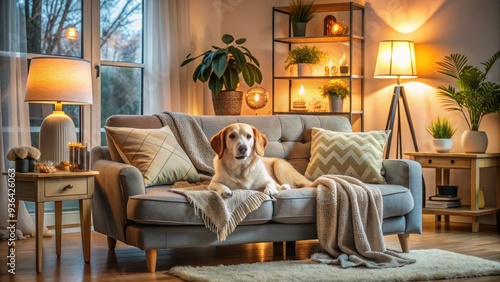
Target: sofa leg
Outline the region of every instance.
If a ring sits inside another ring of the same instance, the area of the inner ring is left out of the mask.
[[[146,255],[146,260],[147,268],[148,272],[155,272],[156,268],[157,256],[157,250],[155,249],[151,249],[153,250],[147,250],[145,251]]]
[[[405,253],[409,253],[410,249],[409,244],[409,239],[410,235],[408,234],[398,234],[398,238],[401,246],[402,251]]]
[[[116,246],[116,242],[117,240],[109,236],[107,236],[107,241],[108,249],[110,250],[114,250]]]

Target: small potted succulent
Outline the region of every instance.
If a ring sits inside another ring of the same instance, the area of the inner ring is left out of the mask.
[[[314,0],[291,0],[290,5],[290,20],[292,24],[293,37],[305,37],[307,23],[315,16]]]
[[[316,46],[301,45],[289,51],[287,58],[285,62],[285,70],[291,70],[291,68],[297,66],[297,72],[298,76],[311,76],[312,74],[313,67],[320,64],[324,60],[327,55],[327,53]]]
[[[429,133],[433,138],[433,145],[437,153],[447,153],[451,150],[453,143],[451,139],[457,129],[453,127],[450,121],[446,117],[440,118],[442,117],[438,117],[430,123],[427,129]]]
[[[17,147],[11,148],[8,152],[6,156],[7,160],[15,162],[15,166],[16,172],[34,172],[34,163],[40,158],[41,154],[37,148],[28,146],[21,146]]]
[[[343,112],[343,100],[349,96],[349,86],[343,81],[339,79],[334,79],[329,82],[322,87],[321,92],[321,97],[329,99],[330,111],[333,112]]]

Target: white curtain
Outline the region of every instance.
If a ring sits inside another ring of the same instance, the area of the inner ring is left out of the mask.
[[[0,159],[0,171],[5,172],[14,165],[4,158],[10,148],[18,146],[31,146],[28,104],[24,102],[25,89],[27,77],[26,34],[25,18],[22,9],[15,3],[19,1],[0,1],[0,95],[1,99],[0,116],[0,152],[2,157]],[[6,176],[2,176],[0,183],[0,239],[6,239],[8,235],[7,230],[9,215],[8,208],[8,193]],[[18,211],[18,219],[16,227],[17,238],[22,238],[35,235],[35,226],[25,206],[21,200],[19,206],[15,207]],[[50,235],[49,231],[45,229],[46,235]]]
[[[153,114],[168,110],[193,114],[199,114],[202,110],[202,102],[195,98],[194,88],[189,81],[191,77],[186,67],[181,68],[180,64],[191,50],[189,21],[190,17],[189,0],[171,0],[167,1],[159,0],[144,1],[145,8],[144,19],[144,62],[145,66],[144,81],[144,114]]]

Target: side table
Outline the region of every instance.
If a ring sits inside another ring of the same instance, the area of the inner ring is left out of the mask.
[[[68,200],[79,200],[80,220],[83,255],[85,263],[90,263],[91,211],[91,201],[94,191],[94,177],[100,173],[96,171],[87,171],[85,172],[67,172],[45,173],[16,173],[14,177],[15,183],[15,209],[13,221],[17,220],[17,209],[19,200],[35,202],[36,232],[36,269],[38,273],[42,272],[43,231],[44,223],[44,202],[55,202],[55,219],[56,241],[56,255],[60,257],[61,251],[62,201]]]
[[[410,159],[419,162],[423,168],[434,168],[436,171],[436,185],[450,185],[449,179],[450,177],[450,169],[466,169],[470,171],[470,194],[471,206],[462,206],[458,208],[424,208],[423,213],[428,214],[441,215],[445,215],[445,221],[449,221],[449,215],[462,216],[467,216],[472,218],[472,232],[479,232],[479,222],[478,217],[492,214],[496,214],[496,219],[497,229],[500,233],[500,153],[473,154],[469,153],[441,153],[419,152],[404,152]],[[487,207],[479,209],[480,168],[496,167],[496,207]]]

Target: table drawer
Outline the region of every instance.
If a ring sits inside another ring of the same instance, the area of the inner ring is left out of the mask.
[[[45,180],[45,197],[56,197],[61,196],[80,195],[84,195],[88,193],[88,187],[87,183],[88,179],[87,177],[73,177],[71,178],[54,178]]]
[[[416,160],[418,162],[423,166],[421,167],[432,168],[444,168],[448,169],[459,168],[470,168],[471,162],[470,160],[466,158],[450,157],[417,157]]]

